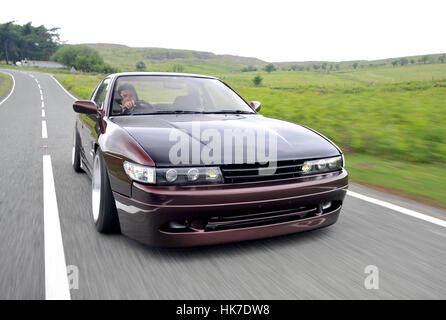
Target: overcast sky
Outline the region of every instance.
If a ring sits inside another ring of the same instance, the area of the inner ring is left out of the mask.
[[[71,44],[84,43],[116,43],[136,47],[157,47],[209,51],[215,53],[255,57],[271,62],[321,60],[339,61],[361,59],[369,60],[393,57],[446,52],[446,0],[399,1],[395,0],[353,0],[316,0],[296,1],[273,0],[269,1],[233,0],[206,1],[198,0],[138,1],[134,0],[106,1],[79,0],[75,1],[29,0],[23,1],[9,1],[0,7],[0,24],[12,20],[22,24],[31,21],[35,27],[42,24],[48,27],[60,27],[61,39]]]

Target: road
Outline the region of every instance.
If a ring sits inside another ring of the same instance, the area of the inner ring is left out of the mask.
[[[446,227],[420,219],[386,207],[348,195],[339,222],[327,228],[300,234],[256,241],[189,249],[169,249],[149,248],[121,235],[103,235],[95,231],[90,214],[90,180],[86,174],[76,174],[71,168],[71,144],[75,115],[71,107],[73,100],[48,74],[7,70],[15,78],[15,88],[10,97],[0,105],[0,180],[0,299],[45,299],[46,285],[45,270],[53,260],[45,258],[44,184],[43,155],[50,155],[64,255],[66,265],[76,266],[78,271],[78,288],[72,288],[69,292],[71,299],[446,299]],[[414,202],[352,184],[349,190],[446,221],[446,212]],[[365,268],[372,265],[379,271],[378,289],[367,289]],[[42,137],[42,120],[46,121],[47,138]],[[42,109],[40,89],[44,104]]]

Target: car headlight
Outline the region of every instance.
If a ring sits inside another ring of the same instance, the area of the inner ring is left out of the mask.
[[[304,163],[302,166],[302,173],[305,174],[314,174],[326,172],[334,171],[342,169],[344,164],[343,158],[342,156],[338,156],[336,157],[326,158],[322,159],[306,161]]]
[[[154,167],[149,167],[137,164],[132,163],[127,161],[124,161],[124,169],[127,175],[133,180],[140,182],[153,184],[156,183],[156,171]]]
[[[156,168],[156,180],[158,185],[189,185],[212,184],[223,183],[223,177],[219,167],[179,167],[177,168]]]
[[[223,183],[223,177],[219,167],[189,167],[167,168],[160,168],[150,167],[132,163],[124,160],[124,169],[126,173],[132,180],[145,183],[164,185],[188,185],[211,184]]]

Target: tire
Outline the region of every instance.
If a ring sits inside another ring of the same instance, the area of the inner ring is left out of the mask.
[[[74,171],[79,173],[82,172],[83,172],[83,169],[81,167],[80,148],[80,144],[78,136],[77,131],[78,130],[74,129],[73,136],[72,155],[72,164]]]
[[[102,233],[120,233],[120,226],[114,198],[111,189],[105,162],[100,149],[98,149],[94,158],[92,176],[92,213],[93,221],[97,230]]]

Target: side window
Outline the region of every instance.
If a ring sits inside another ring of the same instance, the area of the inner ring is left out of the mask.
[[[108,78],[102,82],[96,92],[94,99],[93,99],[96,103],[99,109],[102,109],[103,107],[103,102],[104,102],[107,91],[107,89],[110,83],[110,79]]]

